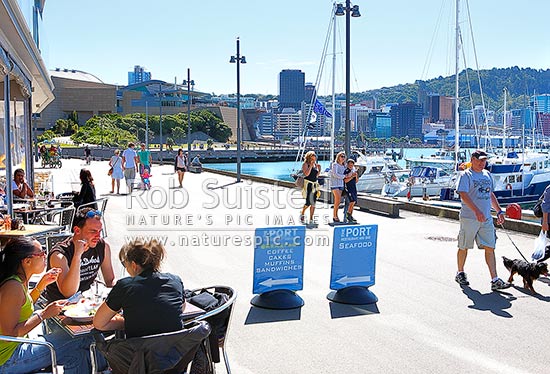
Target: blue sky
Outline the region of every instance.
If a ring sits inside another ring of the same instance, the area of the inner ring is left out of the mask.
[[[189,67],[198,91],[225,94],[236,92],[236,66],[228,63],[230,56],[236,53],[236,36],[241,39],[241,54],[246,56],[247,64],[241,66],[241,93],[278,94],[278,73],[283,69],[300,69],[306,73],[306,81],[315,82],[331,14],[333,2],[328,0],[214,0],[206,1],[184,0],[93,0],[54,0],[45,2],[44,29],[47,34],[46,63],[50,69],[58,67],[83,70],[92,73],[107,83],[127,85],[127,73],[136,65],[144,66],[155,79],[181,83]],[[362,91],[454,73],[453,19],[454,0],[357,0],[362,16],[351,20],[352,91]],[[550,13],[550,0],[470,0],[470,10],[480,68],[517,66],[547,69],[550,61],[550,31],[546,19]],[[344,92],[344,63],[345,17],[338,17],[336,92]],[[326,69],[318,86],[321,94],[330,93],[331,69]],[[473,50],[469,45],[465,49],[468,56],[467,67],[474,67]],[[462,25],[465,40],[470,40],[467,22]],[[464,21],[466,0],[462,0]],[[327,63],[329,68],[333,57],[328,56]]]

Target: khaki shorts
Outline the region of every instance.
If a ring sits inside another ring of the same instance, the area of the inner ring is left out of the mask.
[[[474,240],[479,248],[483,250],[483,247],[495,248],[496,242],[496,232],[493,223],[492,218],[487,220],[484,222],[480,222],[475,219],[464,218],[460,218],[460,230],[458,236],[458,249],[470,249],[474,247]]]

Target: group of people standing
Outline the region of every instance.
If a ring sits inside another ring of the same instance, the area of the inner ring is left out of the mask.
[[[351,158],[346,161],[346,156],[345,152],[339,152],[330,167],[330,187],[334,198],[333,217],[333,223],[341,223],[338,214],[339,207],[343,197],[347,199],[345,207],[343,222],[357,223],[353,216],[353,211],[357,198],[357,191],[356,184],[358,180],[358,173],[355,167],[355,161]],[[300,214],[300,222],[304,225],[306,222],[305,212],[309,207],[309,223],[314,225],[315,221],[314,213],[316,201],[320,195],[319,175],[321,171],[321,167],[317,162],[317,157],[314,151],[310,151],[306,153],[304,162],[302,165],[302,172],[304,176],[304,184],[302,189],[302,193],[305,199],[305,203]]]
[[[150,151],[146,147],[145,143],[141,143],[140,150],[136,152],[134,143],[130,142],[127,149],[123,151],[121,156],[118,149],[114,151],[114,155],[110,158],[109,167],[112,168],[111,181],[111,189],[110,193],[114,193],[116,184],[116,193],[120,195],[120,180],[124,178],[126,182],[128,194],[132,192],[136,173],[139,173],[143,183],[144,174],[148,180],[150,176],[152,161],[152,156]]]

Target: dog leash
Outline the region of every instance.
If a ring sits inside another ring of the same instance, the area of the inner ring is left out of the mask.
[[[531,261],[528,261],[519,249],[510,236],[508,232],[504,227],[503,224],[500,224],[501,227],[513,245],[519,253],[524,260],[529,263]]]

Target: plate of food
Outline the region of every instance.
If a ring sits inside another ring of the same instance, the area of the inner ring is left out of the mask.
[[[95,304],[96,303],[86,302],[89,300],[83,299],[78,303],[73,305],[69,305],[64,308],[64,315],[72,319],[77,322],[91,322],[96,312],[99,305]]]

